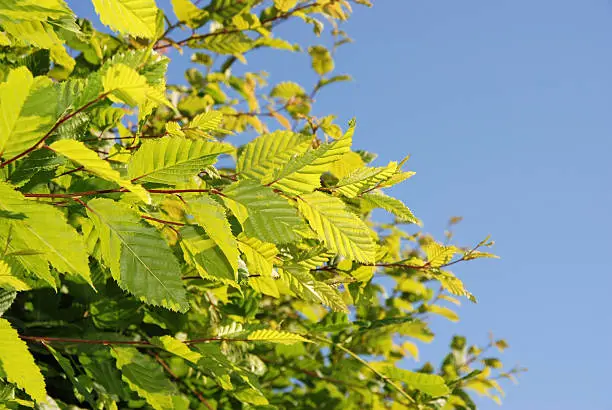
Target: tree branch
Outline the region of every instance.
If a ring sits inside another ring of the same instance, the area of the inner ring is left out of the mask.
[[[160,348],[159,346],[155,345],[148,341],[108,340],[89,339],[71,338],[44,336],[34,336],[20,335],[20,338],[23,340],[41,343],[68,343],[77,344],[100,345],[112,346],[113,345],[127,345],[150,348]],[[183,341],[184,344],[201,344],[211,342],[252,342],[251,340],[245,339],[236,339],[212,337],[210,338],[201,338]]]

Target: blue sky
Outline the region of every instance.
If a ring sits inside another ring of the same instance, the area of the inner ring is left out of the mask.
[[[469,0],[455,1],[376,1],[373,9],[358,7],[345,28],[356,41],[338,51],[335,72],[353,74],[355,82],[332,86],[317,97],[316,114],[336,113],[341,123],[356,115],[355,147],[377,152],[379,165],[412,154],[408,167],[418,175],[391,192],[405,201],[425,223],[425,230],[441,238],[448,218],[459,214],[465,219],[456,229],[456,242],[467,246],[492,233],[501,260],[472,262],[454,270],[479,299],[478,305],[463,304],[460,323],[436,321],[437,340],[422,349],[422,360],[441,357],[453,333],[465,334],[471,342],[486,343],[488,330],[509,341],[511,348],[501,357],[508,366],[519,363],[530,368],[517,386],[507,385],[504,410],[538,410],[611,409],[608,370],[612,364],[612,333],[608,314],[612,277],[607,256],[612,254],[612,193],[610,189],[612,141],[612,2],[605,0],[577,1],[564,0],[512,1]],[[308,84],[314,81],[307,56],[283,52],[248,55],[248,70],[268,69],[272,82],[295,80]],[[295,41],[317,43],[308,29],[289,23],[281,31]],[[79,15],[91,17],[90,2],[68,1]],[[171,64],[170,82],[182,82],[183,62]],[[482,410],[498,408],[493,402],[479,401]],[[159,6],[169,10],[167,0],[157,0]]]

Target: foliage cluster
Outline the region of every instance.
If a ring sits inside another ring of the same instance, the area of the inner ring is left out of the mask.
[[[91,0],[107,32],[96,31],[90,22],[76,17],[64,0],[0,0],[0,408],[37,408],[270,409],[351,409],[364,408],[475,409],[470,391],[498,400],[502,391],[497,379],[512,378],[517,369],[505,370],[490,349],[506,349],[506,341],[493,339],[481,348],[457,335],[438,368],[428,362],[412,372],[399,366],[419,357],[417,342],[430,342],[434,336],[427,323],[433,314],[457,322],[458,316],[449,306],[474,297],[448,268],[456,263],[490,256],[488,239],[468,249],[435,240],[419,230],[419,221],[404,203],[383,191],[413,176],[405,168],[406,160],[373,167],[374,154],[352,149],[355,121],[342,129],[331,115],[317,118],[311,114],[314,97],[334,83],[350,80],[350,76],[333,74],[335,49],[350,41],[340,24],[349,17],[352,5],[369,5],[368,1],[326,0],[214,0],[208,1],[172,0],[173,12],[158,10],[154,0]],[[319,80],[310,92],[295,82],[267,83],[267,74],[236,69],[248,54],[264,48],[301,52],[303,48],[275,35],[277,25],[290,19],[308,24],[319,37],[327,24],[334,46],[312,45],[306,49]],[[195,65],[186,72],[187,85],[166,85],[169,51],[187,53]],[[240,147],[232,143],[234,135],[253,132],[258,136]],[[370,218],[376,208],[393,215],[384,224]]]

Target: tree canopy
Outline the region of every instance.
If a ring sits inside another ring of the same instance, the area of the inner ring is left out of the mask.
[[[400,200],[385,191],[413,177],[405,158],[373,166],[376,154],[352,148],[357,121],[337,125],[334,115],[313,116],[315,98],[351,76],[334,72],[335,50],[351,40],[341,27],[354,7],[372,6],[368,0],[214,0],[208,1],[172,0],[172,10],[159,10],[154,0],[91,0],[105,31],[96,31],[90,21],[77,17],[63,0],[0,0],[0,408],[93,409],[143,408],[164,409],[475,409],[474,393],[499,401],[503,393],[499,379],[513,379],[519,368],[505,369],[497,355],[508,343],[493,337],[482,346],[455,335],[440,362],[419,364],[419,345],[435,339],[429,324],[432,314],[459,321],[452,306],[476,301],[451,266],[478,258],[491,258],[489,238],[468,246],[454,245],[451,232],[441,242],[421,231],[419,218]],[[262,49],[308,53],[318,80],[311,90],[295,82],[270,82],[274,74],[248,71],[245,57]],[[289,20],[313,27],[313,44],[294,44],[280,37],[275,27]],[[185,85],[166,84],[169,57],[179,52],[191,59]],[[240,134],[256,136],[244,145],[234,143]],[[330,36],[332,46],[321,45],[321,36]]]

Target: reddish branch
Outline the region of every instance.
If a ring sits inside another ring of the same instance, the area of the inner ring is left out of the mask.
[[[105,345],[109,346],[116,345],[129,345],[142,347],[157,348],[159,347],[147,341],[108,340],[88,339],[41,336],[32,336],[20,335],[20,338],[27,341],[31,341],[41,343],[69,343],[78,344],[101,345]],[[183,341],[183,343],[190,345],[195,344],[199,344],[211,342],[247,342],[252,341],[247,339],[237,339],[212,337],[210,338],[201,338]]]
[[[75,198],[94,195],[112,193],[118,193],[129,192],[124,188],[119,188],[115,189],[97,190],[69,193],[24,193],[23,196],[31,198]],[[215,189],[148,189],[148,193],[161,194],[190,193],[212,193],[220,195],[222,193]]]

